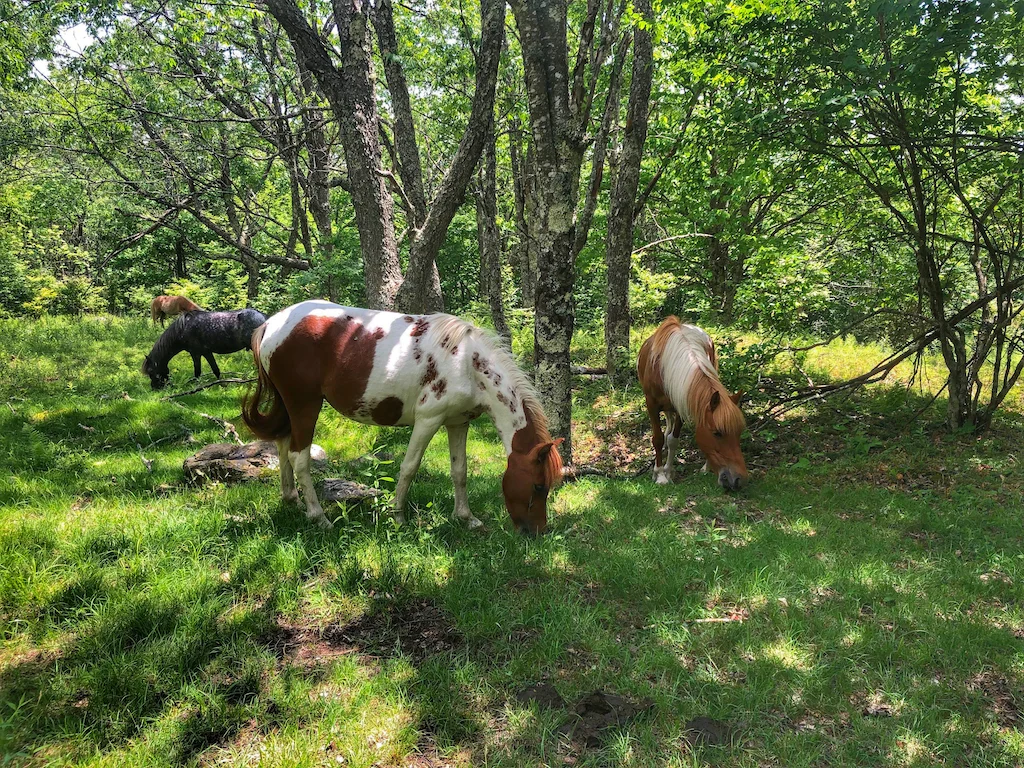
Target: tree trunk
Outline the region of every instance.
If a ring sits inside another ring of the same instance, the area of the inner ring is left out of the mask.
[[[630,326],[629,289],[633,244],[633,222],[643,148],[646,139],[653,68],[653,52],[650,27],[638,27],[634,31],[634,54],[626,123],[623,135],[618,169],[611,195],[606,252],[607,282],[605,337],[606,347],[606,367],[615,384],[626,384],[632,377],[629,343]],[[649,0],[636,0],[635,8],[649,23],[653,23]]]
[[[179,279],[187,277],[187,266],[186,262],[184,237],[180,233],[175,237],[174,246],[175,257],[173,273],[175,278]]]
[[[507,343],[511,338],[504,311],[502,292],[501,261],[501,237],[497,223],[496,156],[494,122],[492,118],[478,173],[478,188],[476,198],[476,213],[481,266],[481,292],[487,298],[495,330]]]
[[[520,277],[521,305],[525,308],[533,308],[535,303],[536,269],[536,248],[531,240],[530,229],[528,222],[533,210],[532,183],[533,164],[532,149],[528,142],[525,157],[519,155],[520,139],[520,127],[517,120],[512,125],[510,137],[510,152],[513,172],[515,203],[515,216],[517,236],[517,248]]]
[[[285,30],[297,52],[318,82],[339,123],[346,162],[349,192],[353,204],[363,260],[366,300],[369,307],[388,309],[392,307],[401,279],[394,225],[393,202],[381,169],[381,152],[378,134],[379,122],[376,106],[368,18],[369,5],[355,0],[335,0],[334,11],[340,46],[341,68],[335,67],[320,37],[309,25],[294,0],[265,0],[266,7]]]
[[[488,129],[493,120],[497,76],[505,32],[505,0],[481,0],[481,37],[477,59],[475,89],[470,115],[457,151],[430,207],[424,223],[412,241],[406,278],[396,298],[396,305],[404,311],[433,311],[441,309],[439,283],[435,294],[432,283],[436,280],[436,258],[444,241],[448,227],[462,201],[483,149]]]
[[[534,203],[533,216],[528,219],[531,238],[537,247],[537,271],[535,329],[536,385],[545,403],[552,434],[566,438],[560,449],[565,460],[571,460],[571,392],[570,347],[574,325],[573,289],[575,266],[572,252],[575,228],[575,212],[582,155],[582,143],[569,93],[569,76],[567,56],[567,6],[565,0],[512,0],[522,49],[536,171],[531,197]]]

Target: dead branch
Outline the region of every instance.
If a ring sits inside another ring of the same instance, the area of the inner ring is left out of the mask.
[[[638,478],[649,472],[653,464],[652,460],[643,464],[640,469],[630,473],[620,473],[605,471],[593,467],[572,465],[563,468],[563,482],[571,482],[587,476],[599,477],[614,480],[633,480]]]
[[[136,444],[139,450],[140,458],[142,462],[148,473],[152,474],[152,468],[154,460],[146,458],[143,453],[143,449],[140,443],[137,440]]]
[[[187,391],[173,394],[160,399],[165,401],[193,394],[211,387],[229,384],[248,384],[256,381],[256,377],[243,379],[235,378],[219,379],[199,386]]]

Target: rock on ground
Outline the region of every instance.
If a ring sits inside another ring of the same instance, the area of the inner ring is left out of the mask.
[[[237,445],[230,443],[219,443],[208,445],[184,461],[183,469],[187,481],[200,484],[211,482],[238,482],[259,478],[268,472],[277,470],[279,462],[275,442],[259,441],[242,445]],[[315,444],[311,446],[311,457],[314,462],[326,461],[326,454],[322,447]]]

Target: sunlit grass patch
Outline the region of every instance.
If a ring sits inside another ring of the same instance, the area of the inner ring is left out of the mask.
[[[640,389],[580,379],[575,393],[577,444],[614,477],[587,477],[563,485],[551,499],[551,535],[530,541],[511,533],[499,490],[504,454],[489,422],[475,423],[469,435],[469,501],[488,531],[474,534],[450,519],[453,501],[444,433],[431,444],[411,494],[410,525],[394,527],[383,505],[331,510],[339,519],[331,533],[310,528],[301,512],[281,504],[275,477],[241,486],[185,486],[181,462],[202,444],[225,440],[223,427],[203,414],[238,423],[240,389],[221,386],[171,401],[192,373],[189,360],[174,366],[171,390],[153,394],[137,366],[159,331],[135,319],[3,321],[5,351],[0,359],[0,604],[0,750],[30,765],[414,765],[427,759],[459,765],[660,765],[1018,765],[1024,756],[1019,720],[1024,615],[1017,595],[1024,578],[1023,469],[1015,459],[1016,410],[980,439],[949,438],[927,418],[902,426],[906,393],[880,387],[820,411],[813,406],[744,440],[755,481],[741,494],[723,495],[688,444],[675,486],[655,486],[646,473],[626,480],[651,454]],[[315,439],[329,454],[324,473],[392,490],[409,432],[356,426],[325,408]],[[650,715],[608,730],[599,747],[574,753],[560,730],[581,698],[597,690],[656,702]],[[444,614],[451,637],[387,635],[408,626],[382,623],[372,645],[345,640],[352,625],[426,604]],[[879,351],[839,342],[815,351],[814,370],[839,377]],[[736,730],[735,743],[711,748],[686,745],[685,724],[698,716],[717,718]],[[566,709],[523,707],[514,695],[538,681],[551,681],[566,701]],[[599,334],[583,333],[580,362],[601,365]],[[252,362],[242,353],[221,366],[247,376]]]

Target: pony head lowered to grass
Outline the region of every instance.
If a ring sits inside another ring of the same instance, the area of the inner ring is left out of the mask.
[[[266,318],[261,312],[249,309],[216,312],[197,311],[187,312],[179,317],[163,333],[144,360],[142,372],[150,378],[152,389],[159,390],[166,386],[170,377],[169,361],[180,352],[187,351],[193,360],[195,378],[199,378],[201,371],[201,358],[205,358],[216,377],[220,379],[220,370],[213,355],[237,352],[249,347],[253,332],[265,322]]]
[[[725,490],[738,490],[749,477],[739,440],[746,423],[738,404],[743,392],[729,393],[718,377],[717,357],[713,342],[706,332],[695,326],[681,323],[677,317],[671,315],[641,347],[637,368],[652,428],[652,442],[655,453],[654,480],[660,484],[670,483],[683,420],[693,426],[696,444],[706,458],[705,469],[717,474],[719,483]],[[662,429],[660,415],[663,411],[667,415],[667,458],[663,452],[666,442]]]
[[[365,424],[413,427],[395,491],[394,517],[402,523],[406,497],[429,441],[441,427],[447,428],[455,502],[454,515],[473,528],[483,525],[470,511],[466,487],[467,460],[466,449],[469,422],[486,412],[491,416],[508,458],[502,485],[505,507],[516,528],[527,533],[543,533],[547,526],[547,492],[561,480],[562,466],[558,451],[536,392],[505,349],[476,326],[449,315],[409,315],[340,306],[324,301],[307,301],[280,311],[253,335],[252,348],[258,372],[257,389],[243,401],[243,419],[256,436],[278,442],[283,499],[298,504],[301,487],[307,517],[324,527],[332,527],[319,502],[308,467],[315,426],[324,400],[346,417]]]

